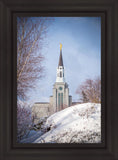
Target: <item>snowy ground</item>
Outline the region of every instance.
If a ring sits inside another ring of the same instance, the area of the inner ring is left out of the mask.
[[[85,104],[80,104],[70,107],[69,107],[50,116],[47,120],[44,126],[44,129],[48,131],[47,132],[35,140],[34,141],[33,143],[100,143],[101,141],[101,106],[100,104],[90,103],[83,103]]]
[[[39,131],[31,130],[28,136],[26,136],[28,137],[23,139],[19,142],[22,143],[32,143],[43,134],[42,131]]]

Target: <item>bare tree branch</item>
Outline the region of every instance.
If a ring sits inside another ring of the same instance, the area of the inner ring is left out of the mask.
[[[41,52],[41,48],[42,50],[44,40],[46,36],[47,30],[49,26],[49,22],[52,22],[52,19],[48,18],[40,17],[18,17],[17,22],[17,95],[23,99],[27,98],[27,92],[32,88],[34,88],[37,79],[41,79],[44,75],[44,68],[42,64],[44,57],[42,53]]]
[[[82,102],[89,102],[100,103],[101,101],[101,81],[99,77],[93,80],[91,79],[88,79],[81,85],[77,88],[76,93],[80,95],[81,97]]]

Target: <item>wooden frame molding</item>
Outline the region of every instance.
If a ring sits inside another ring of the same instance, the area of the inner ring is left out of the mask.
[[[37,159],[45,160],[72,160],[70,159],[79,160],[118,160],[118,129],[117,125],[118,119],[118,100],[117,96],[118,88],[118,0],[42,0],[0,0],[0,160],[39,160]],[[98,144],[16,144],[16,106],[17,96],[16,91],[17,87],[16,78],[16,68],[17,64],[16,57],[17,59],[16,47],[17,43],[16,38],[16,18],[18,15],[23,16],[74,16],[100,16],[102,21],[101,30],[102,30],[101,49],[101,56],[102,70],[101,69],[102,84],[102,143]]]

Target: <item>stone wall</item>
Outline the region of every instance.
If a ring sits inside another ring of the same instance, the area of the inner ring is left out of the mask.
[[[51,104],[47,103],[35,103],[32,107],[32,116],[34,120],[35,125],[37,122],[38,124],[38,121],[42,118],[50,116],[49,115],[49,105]]]
[[[53,105],[50,104],[52,103],[38,102],[40,103],[35,103],[32,107],[32,116],[34,120],[34,123],[37,124],[38,123],[40,119],[47,117],[54,113]],[[50,100],[52,100],[51,97]]]
[[[34,120],[34,124],[37,124],[39,121],[41,119],[49,116],[56,112],[53,105],[53,98],[54,97],[50,96],[50,103],[41,102],[35,103],[32,107],[32,116]],[[72,105],[80,104],[80,102],[72,102],[72,96],[69,96],[69,100],[71,105],[74,106]],[[64,107],[66,108],[65,105]]]

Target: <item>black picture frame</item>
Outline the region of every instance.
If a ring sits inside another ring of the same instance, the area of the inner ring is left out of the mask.
[[[0,69],[0,160],[18,160],[22,159],[27,160],[33,160],[37,159],[46,160],[60,160],[58,159],[67,160],[75,159],[84,160],[118,160],[118,129],[117,125],[118,119],[118,102],[117,98],[118,84],[118,46],[117,48],[118,40],[118,0],[67,0],[42,0],[1,0],[0,3]],[[51,16],[101,16],[102,22],[101,28],[102,32],[101,46],[102,46],[101,54],[102,69],[101,73],[102,83],[102,114],[101,118],[102,122],[102,143],[98,144],[16,144],[16,105],[17,99],[16,88],[17,90],[16,77],[17,65],[16,59],[17,55],[16,50],[16,17],[17,15],[36,16],[36,15]]]

